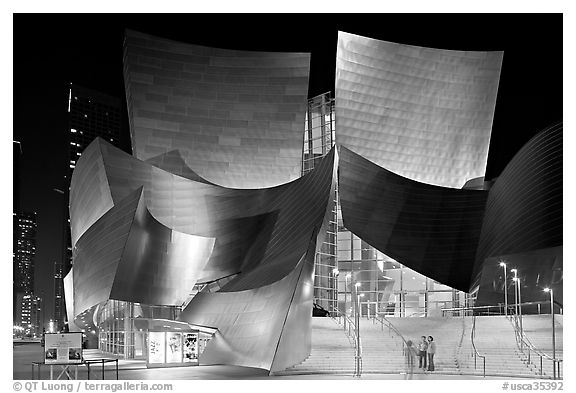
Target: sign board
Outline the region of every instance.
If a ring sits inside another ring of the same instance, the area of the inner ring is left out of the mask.
[[[165,332],[149,332],[148,355],[148,363],[157,364],[165,363]]]
[[[166,363],[183,363],[182,352],[182,334],[178,332],[166,332]]]
[[[80,332],[76,332],[72,333],[46,333],[44,336],[45,347],[44,345],[45,355],[44,360],[46,364],[57,363],[78,364],[82,362],[82,342],[83,334]]]
[[[198,333],[185,333],[183,339],[183,353],[184,357],[183,361],[187,363],[194,362],[198,362],[198,346],[199,342],[198,337]]]
[[[198,332],[184,332],[162,331],[148,331],[148,348],[147,367],[169,367],[186,365],[188,366],[198,364]]]

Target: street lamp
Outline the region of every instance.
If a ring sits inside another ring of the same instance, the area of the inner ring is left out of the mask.
[[[359,302],[358,289],[362,284],[358,282],[354,284],[354,294],[353,300],[354,298],[356,304],[355,307],[355,321],[356,343],[356,357],[355,355],[356,365],[355,376],[360,376],[360,363],[361,359],[360,338],[360,329],[359,325],[360,321],[360,311]]]
[[[550,293],[550,301],[552,325],[552,345],[553,355],[554,375],[554,379],[556,379],[556,362],[555,341],[555,319],[554,315],[553,294],[553,290],[550,288],[545,288],[544,291]]]
[[[351,273],[347,273],[345,277],[345,314],[347,315],[349,314],[347,304],[348,304],[347,299],[348,294],[347,285],[349,279],[351,279]]]
[[[516,318],[518,315],[518,297],[517,286],[516,284],[514,293],[515,295],[515,312]],[[513,281],[516,282],[517,278],[517,269],[511,269],[511,272],[515,274],[514,275]]]
[[[334,277],[334,281],[333,302],[332,306],[333,310],[332,311],[337,313],[338,315],[338,280],[339,270],[335,267],[332,271]]]
[[[522,340],[521,343],[521,347],[523,347],[523,337],[524,339],[523,330],[522,317],[521,290],[521,283],[520,278],[516,277],[514,277],[513,281],[515,281],[518,293],[518,306],[519,314],[520,332]]]
[[[508,304],[507,297],[508,299],[507,290],[507,274],[506,263],[504,262],[500,262],[500,266],[503,267],[504,271],[504,288],[505,306],[504,311],[506,317],[507,315],[507,310]]]

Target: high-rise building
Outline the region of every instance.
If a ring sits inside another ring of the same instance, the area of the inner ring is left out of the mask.
[[[54,263],[54,299],[55,303],[54,308],[54,315],[53,319],[54,325],[56,331],[60,331],[63,327],[63,323],[65,320],[65,308],[64,295],[63,276],[64,278],[63,269],[63,265],[60,263]]]
[[[64,217],[62,261],[59,274],[54,274],[55,301],[54,316],[55,325],[60,328],[64,325],[65,307],[62,277],[71,269],[72,255],[69,214],[68,207],[70,179],[77,162],[83,151],[97,136],[116,146],[120,146],[121,122],[121,111],[122,107],[120,99],[98,91],[70,83],[68,94],[68,120],[66,133],[67,157],[66,165],[67,169],[64,181],[61,192],[63,196],[63,213]]]
[[[14,298],[13,309],[13,319],[16,324],[21,323],[23,310],[30,310],[29,306],[23,309],[23,303],[17,299],[32,296],[34,291],[34,263],[36,251],[36,238],[37,220],[36,213],[16,212],[13,215],[14,226],[13,273],[13,294]],[[29,312],[24,312],[24,314],[29,314]]]
[[[22,152],[21,142],[17,141],[13,141],[13,249],[13,265],[14,269],[13,272],[14,276],[13,293],[13,320],[16,321],[16,316],[17,304],[16,297],[17,293],[16,288],[16,271],[17,264],[16,259],[18,224],[18,213],[20,210],[20,164]]]
[[[14,285],[17,292],[21,292],[27,294],[33,293],[34,287],[34,262],[36,250],[36,240],[37,220],[36,213],[21,212],[14,215],[17,224],[17,228],[15,236],[16,243],[16,247],[14,251]]]
[[[21,327],[23,335],[29,337],[40,337],[43,332],[42,298],[34,295],[35,294],[29,294],[18,292],[16,298],[16,317],[14,320],[14,325]]]

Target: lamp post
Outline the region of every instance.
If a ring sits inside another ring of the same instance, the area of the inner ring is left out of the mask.
[[[508,304],[507,297],[508,299],[507,290],[507,274],[506,263],[504,262],[500,262],[500,266],[503,267],[504,273],[504,296],[505,304],[504,313],[506,317],[507,315],[507,310]]]
[[[522,319],[521,290],[521,283],[520,278],[516,277],[512,278],[515,282],[518,295],[518,302],[517,300],[518,306],[519,315],[520,333],[522,339],[521,342],[521,349],[523,346],[523,330]]]
[[[518,315],[518,300],[517,291],[517,287],[516,284],[514,288],[515,300],[515,312],[516,318]],[[513,281],[516,283],[517,275],[517,269],[511,269],[511,272],[514,273]]]
[[[348,315],[348,306],[347,308],[348,303],[347,299],[348,295],[347,284],[348,284],[348,280],[351,279],[351,273],[347,273],[345,277],[345,306],[344,304],[345,310],[345,315]]]
[[[332,271],[334,278],[333,304],[332,309],[333,307],[333,311],[338,311],[338,280],[339,270],[335,267]]]
[[[554,379],[556,379],[556,361],[555,340],[555,319],[554,315],[553,294],[553,290],[550,288],[545,288],[544,291],[550,293],[550,305],[551,309],[552,329],[552,351],[553,355]]]
[[[361,285],[358,281],[354,286],[353,300],[355,304],[355,322],[356,344],[356,354],[355,358],[356,362],[355,369],[355,376],[360,377],[361,374],[360,369],[361,354],[360,339],[360,329],[359,325],[360,321],[360,306],[359,302],[358,289]]]

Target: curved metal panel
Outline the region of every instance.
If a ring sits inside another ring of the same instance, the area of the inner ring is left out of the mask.
[[[314,256],[320,245],[325,232],[334,199],[336,155],[334,148],[312,172],[297,181],[275,189],[263,190],[273,193],[281,188],[283,192],[271,200],[260,198],[262,209],[279,211],[275,229],[265,243],[259,244],[263,238],[254,240],[254,248],[266,247],[266,251],[259,263],[245,264],[240,274],[215,293],[201,293],[194,297],[179,318],[192,324],[217,327],[219,332],[206,348],[201,359],[202,364],[232,364],[263,368],[273,371],[277,371],[302,361],[310,354],[310,331],[313,284]]]
[[[484,176],[503,53],[443,50],[406,45],[377,40],[339,31],[336,64],[336,98],[337,142],[384,168],[404,177],[420,182],[459,189],[468,179]]]
[[[122,256],[134,217],[141,195],[141,189],[138,189],[122,201],[118,203],[90,227],[78,241],[73,250],[73,266],[74,312],[76,316],[93,306],[109,299],[117,268]]]
[[[313,174],[307,175],[296,181],[269,189],[251,190],[227,189],[219,186],[192,181],[172,174],[136,159],[98,138],[93,143],[100,144],[105,169],[113,200],[117,203],[142,186],[145,203],[150,212],[162,225],[187,234],[217,238],[214,250],[200,282],[210,281],[243,271],[256,264],[271,277],[269,282],[273,282],[276,275],[284,276],[290,268],[281,261],[294,255],[299,259],[298,249],[306,246],[309,239],[294,236],[294,229],[299,221],[322,218],[326,201],[309,190],[313,187],[329,188],[332,180],[333,164],[335,159],[333,154]],[[235,282],[236,287],[262,284],[251,283],[247,275]],[[283,247],[272,248],[267,246],[270,241]],[[285,237],[293,242],[280,242]]]
[[[463,190],[439,187],[412,181],[380,167],[342,146],[340,150],[339,183],[339,190],[344,226],[375,248],[424,275],[451,287],[464,291],[469,289],[471,275],[480,234],[487,195],[485,191]]]
[[[180,149],[185,163],[211,182],[228,187],[255,188],[274,186],[299,178],[308,87],[310,55],[305,53],[258,52],[219,49],[181,43],[127,30],[124,51],[124,76],[134,156],[143,161],[175,149]]]
[[[191,288],[195,285],[210,257],[214,246],[215,239],[211,238],[191,235],[172,230],[161,224],[150,214],[141,197],[138,205],[122,255],[121,259],[116,271],[110,294],[110,299],[157,305],[182,305],[189,295]]]
[[[76,165],[71,178],[69,207],[71,234],[71,244],[73,248],[80,236],[111,208],[114,206],[105,171],[99,143],[91,143],[83,152]]]
[[[101,217],[79,240],[74,250],[74,311],[76,315],[95,305],[110,299],[160,305],[182,305],[197,280],[209,258],[214,244],[214,239],[179,233],[158,223],[147,210],[142,197],[142,188],[139,188]]]
[[[563,125],[559,124],[544,130],[531,139],[512,159],[490,190],[482,232],[482,238],[478,251],[478,257],[480,261],[487,257],[561,246],[563,242]]]
[[[519,272],[541,278],[539,285],[542,287],[557,284],[557,279],[544,279],[549,276],[551,260],[555,260],[556,250],[563,245],[563,124],[558,124],[542,131],[533,138],[517,153],[497,179],[490,190],[482,230],[481,240],[478,248],[474,274],[475,286],[479,284],[484,271],[491,270],[484,265],[494,263],[494,257],[500,257],[505,260],[509,255],[529,255],[534,251],[541,259],[541,264],[529,262],[535,258],[529,257],[523,258],[517,257],[510,261],[510,266],[516,267]],[[537,300],[542,297],[538,294],[533,298]],[[489,276],[481,280],[491,280]],[[549,250],[548,256],[543,250]]]
[[[92,142],[98,146],[92,160],[101,161],[114,206],[100,217],[79,239],[74,250],[74,311],[76,315],[101,302],[110,299],[160,305],[181,304],[195,283],[226,278],[226,282],[217,293],[199,293],[191,300],[184,314],[187,322],[219,329],[218,338],[206,353],[206,359],[222,359],[220,342],[231,343],[235,357],[229,355],[226,364],[248,365],[276,370],[302,361],[310,351],[309,331],[301,331],[310,324],[312,295],[314,255],[324,235],[334,199],[337,156],[334,149],[308,174],[295,181],[272,188],[247,190],[230,189],[176,175],[120,151],[101,139]],[[270,313],[254,318],[261,308]],[[297,332],[286,331],[286,327],[300,326]],[[81,198],[90,188],[84,188],[76,194]],[[90,166],[89,162],[79,162],[79,167]],[[255,351],[260,342],[270,343]]]

